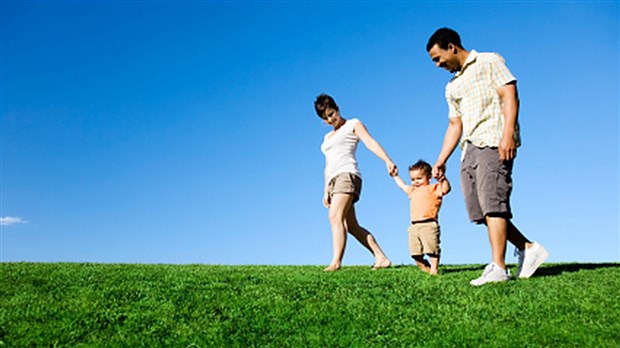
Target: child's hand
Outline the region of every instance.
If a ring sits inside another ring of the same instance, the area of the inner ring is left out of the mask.
[[[398,173],[398,169],[395,165],[393,172],[391,174],[392,177],[398,176],[399,172]]]

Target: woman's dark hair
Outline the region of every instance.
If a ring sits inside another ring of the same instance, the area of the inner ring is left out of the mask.
[[[447,49],[449,44],[451,43],[459,48],[463,49],[460,36],[457,32],[451,29],[443,27],[435,31],[435,32],[429,39],[425,49],[429,52],[436,43],[441,49]]]
[[[339,109],[335,101],[332,97],[328,95],[323,93],[317,97],[314,103],[315,110],[317,114],[320,118],[324,118],[324,114],[327,108],[330,108],[335,110],[338,111]]]

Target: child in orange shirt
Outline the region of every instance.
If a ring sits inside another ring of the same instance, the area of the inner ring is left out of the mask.
[[[407,185],[397,174],[393,177],[396,183],[410,198],[410,215],[411,225],[408,229],[409,239],[409,247],[411,255],[420,269],[433,275],[437,275],[440,255],[440,227],[438,223],[438,214],[443,198],[451,189],[449,181],[443,176],[439,178],[437,183],[429,184],[432,177],[432,167],[426,161],[420,160],[408,168],[411,180],[411,186]],[[425,259],[425,255],[429,255],[430,263]]]

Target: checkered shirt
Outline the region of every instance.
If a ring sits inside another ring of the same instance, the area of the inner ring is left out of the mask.
[[[479,53],[472,49],[462,69],[456,73],[452,80],[447,85],[445,91],[446,100],[449,106],[449,118],[460,117],[463,125],[463,130],[460,145],[462,149],[465,143],[469,142],[478,147],[498,147],[503,133],[504,120],[503,113],[503,102],[497,92],[497,88],[517,80],[506,67],[504,59],[497,53]],[[515,131],[515,139],[518,147],[521,143],[518,120]]]

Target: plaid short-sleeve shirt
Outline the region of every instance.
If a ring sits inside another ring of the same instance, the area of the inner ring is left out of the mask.
[[[467,141],[478,147],[498,147],[503,133],[504,120],[503,113],[503,102],[497,92],[497,88],[517,80],[506,67],[504,59],[497,53],[481,53],[471,50],[469,55],[461,70],[457,72],[451,81],[447,84],[445,92],[446,99],[449,106],[449,117],[460,117],[463,125],[463,130],[460,144],[462,148]],[[515,140],[518,147],[521,143],[518,120],[515,131]]]

